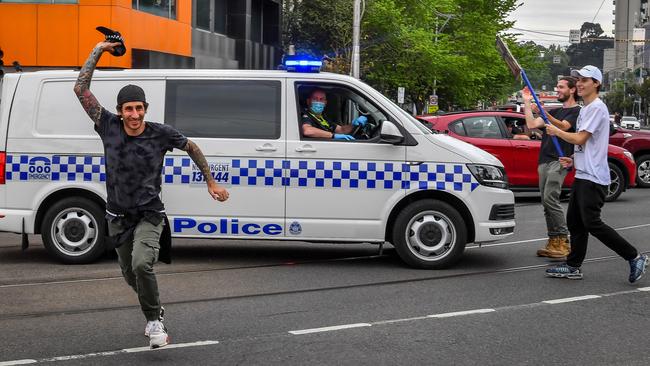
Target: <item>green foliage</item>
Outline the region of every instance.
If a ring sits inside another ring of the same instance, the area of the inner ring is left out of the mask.
[[[604,49],[610,48],[614,48],[614,39],[610,37],[605,36],[600,24],[585,22],[581,27],[581,32],[582,42],[577,44],[573,44],[568,47],[566,52],[569,57],[569,63],[575,68],[581,67],[585,65],[594,65],[602,70],[603,66],[603,59]]]
[[[361,28],[361,78],[391,98],[396,99],[397,87],[405,87],[408,100],[415,102],[420,113],[428,96],[436,89],[441,107],[474,108],[478,101],[498,101],[520,88],[495,48],[495,38],[498,33],[505,38],[513,53],[536,82],[545,82],[555,78],[548,72],[548,63],[539,58],[539,51],[532,45],[517,45],[511,36],[503,35],[513,24],[505,19],[517,6],[517,0],[367,0]],[[348,73],[351,53],[352,23],[352,0],[284,0],[284,45],[295,44],[297,49],[318,55],[327,55],[330,59],[328,71]],[[448,22],[445,13],[453,16]]]

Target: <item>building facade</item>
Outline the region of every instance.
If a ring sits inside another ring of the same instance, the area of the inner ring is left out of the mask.
[[[124,37],[128,52],[122,57],[105,57],[100,60],[99,67],[123,68],[209,68],[274,69],[281,61],[282,51],[280,47],[281,31],[281,0],[0,0],[0,48],[4,53],[5,70],[9,71],[7,66],[16,61],[26,70],[33,69],[78,67],[82,65],[93,46],[104,38],[95,28],[100,25],[119,31]]]

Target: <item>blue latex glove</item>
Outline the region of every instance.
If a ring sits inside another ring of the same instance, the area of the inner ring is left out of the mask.
[[[363,116],[360,116],[356,118],[352,123],[353,126],[359,126],[357,125],[365,126],[365,125],[367,122],[367,117]]]
[[[334,139],[337,140],[354,140],[356,139],[352,136],[347,134],[334,134]]]

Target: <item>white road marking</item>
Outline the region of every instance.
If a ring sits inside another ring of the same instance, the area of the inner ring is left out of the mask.
[[[354,324],[349,324],[333,326],[317,328],[289,331],[289,333],[295,335],[299,335],[315,333],[333,331],[353,328],[364,327],[369,327],[373,325],[369,323],[356,323]]]
[[[21,360],[17,360],[11,361],[0,362],[0,366],[8,366],[21,365],[37,363],[39,361],[32,359],[25,359]]]
[[[551,304],[559,304],[571,302],[587,300],[592,299],[600,298],[603,296],[597,295],[584,295],[586,296],[582,296],[566,298],[550,300],[542,301],[542,303]]]
[[[426,317],[431,318],[444,318],[460,316],[475,314],[489,313],[497,310],[493,309],[476,309],[474,310],[460,311],[456,312],[452,312],[437,314],[429,315]]]
[[[650,287],[644,287],[642,288],[638,288],[637,290],[639,291],[646,292],[650,291]]]
[[[205,340],[207,341],[201,341],[186,343],[171,344],[161,348],[156,349],[152,349],[149,347],[144,347],[130,348],[118,350],[83,354],[75,355],[61,356],[39,359],[29,359],[19,360],[0,362],[0,366],[9,366],[40,363],[77,360],[98,357],[104,357],[133,353],[155,351],[161,351],[169,349],[194,347],[214,345],[220,343],[217,341]]]

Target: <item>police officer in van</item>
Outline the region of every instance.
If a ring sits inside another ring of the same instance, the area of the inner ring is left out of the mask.
[[[307,108],[303,113],[301,118],[302,130],[303,136],[310,138],[320,138],[340,140],[356,140],[351,134],[357,126],[364,126],[367,122],[367,117],[360,116],[353,120],[352,124],[348,125],[338,125],[328,121],[323,117],[323,112],[327,104],[327,100],[326,93],[320,89],[315,89],[307,100]]]
[[[135,85],[127,85],[120,90],[117,96],[117,115],[103,108],[90,90],[91,79],[97,63],[104,52],[114,53],[122,42],[100,42],[95,47],[81,69],[74,90],[82,106],[94,124],[94,128],[101,138],[104,148],[106,175],[107,202],[106,207],[108,230],[116,249],[123,276],[137,294],[144,315],[147,321],[145,332],[151,348],[164,347],[169,341],[167,330],[162,323],[164,311],[160,303],[157,281],[153,266],[158,260],[165,261],[164,251],[171,243],[171,236],[160,197],[163,160],[166,152],[175,148],[186,151],[206,179],[208,192],[215,200],[224,201],[228,199],[228,191],[216,183],[211,174],[208,163],[198,146],[171,126],[143,120],[148,107],[143,89]]]

